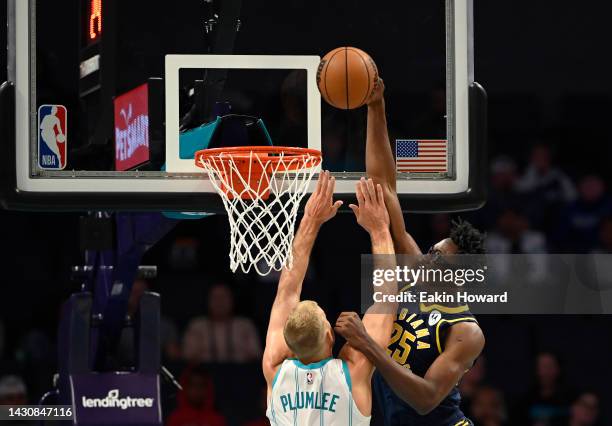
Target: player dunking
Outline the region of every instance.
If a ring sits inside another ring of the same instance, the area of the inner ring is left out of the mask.
[[[373,385],[383,411],[385,426],[411,425],[446,426],[466,426],[472,424],[459,409],[460,397],[457,385],[464,373],[470,369],[484,347],[484,336],[474,317],[465,306],[421,305],[416,312],[410,312],[406,309],[401,310],[395,323],[391,343],[386,350],[376,345],[355,313],[342,313],[335,330],[347,339],[349,344],[363,353],[377,368]],[[402,212],[396,191],[396,169],[388,134],[385,112],[384,85],[381,79],[368,104],[368,114],[366,160],[367,175],[384,188],[386,204],[390,215],[391,229],[395,249],[398,254],[421,255],[420,249],[406,229]],[[434,245],[430,250],[429,256],[452,254],[475,254],[484,252],[483,243],[484,237],[467,222],[456,222],[453,226],[450,236]]]
[[[371,379],[374,367],[362,353],[347,345],[343,347],[337,360],[332,357],[334,334],[323,310],[314,301],[300,301],[302,285],[306,272],[312,247],[321,226],[335,216],[342,203],[333,201],[335,182],[328,172],[323,172],[320,177],[316,191],[311,196],[305,208],[304,216],[294,239],[294,263],[292,269],[283,269],[272,309],[268,328],[262,366],[268,389],[268,403],[267,416],[273,426],[300,425],[304,426],[325,425],[344,426],[369,424],[372,401]],[[393,243],[389,230],[389,217],[384,204],[383,188],[371,181],[359,183],[357,190],[358,206],[351,206],[356,215],[358,223],[370,234],[373,254],[393,254]],[[363,324],[373,342],[382,349],[388,345],[397,309],[395,305],[383,307],[385,311],[375,311],[379,306],[373,305],[364,317]],[[387,294],[396,294],[397,284],[391,283],[382,291]]]

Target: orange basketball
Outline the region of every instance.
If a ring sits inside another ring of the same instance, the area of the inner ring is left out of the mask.
[[[330,52],[324,56],[320,64],[317,75],[317,81],[320,92],[325,101],[337,108],[346,110],[358,108],[365,104],[373,91],[378,80],[378,73],[377,66],[369,55],[362,50],[352,47],[340,47]]]

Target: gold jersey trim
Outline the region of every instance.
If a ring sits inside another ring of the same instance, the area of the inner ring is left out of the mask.
[[[422,302],[420,305],[420,311],[425,313],[430,312],[434,310],[437,310],[444,313],[451,314],[456,314],[463,313],[469,311],[468,305],[464,305],[455,307],[450,307],[436,304],[430,305],[426,305]]]

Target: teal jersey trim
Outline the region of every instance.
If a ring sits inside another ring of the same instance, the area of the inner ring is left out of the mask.
[[[329,357],[318,362],[306,365],[301,362],[296,358],[291,358],[290,360],[299,368],[309,370],[318,369],[322,367],[334,358],[330,357]]]
[[[353,401],[352,394],[352,380],[350,374],[350,373],[347,362],[344,360],[342,360],[342,365],[343,371],[350,395],[349,397],[350,399],[348,405],[348,410],[349,426],[353,425],[352,424]]]
[[[296,399],[298,398],[299,392],[298,373],[299,370],[296,366],[295,370],[294,381],[295,379],[296,392],[295,390]],[[293,412],[294,416],[294,426],[297,426],[297,400],[296,403],[296,408]]]
[[[347,362],[344,360],[342,360],[342,366],[347,385],[350,392],[352,392],[352,380],[350,374],[350,373]]]

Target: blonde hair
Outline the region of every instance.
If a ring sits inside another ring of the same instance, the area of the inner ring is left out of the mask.
[[[318,354],[321,350],[325,339],[326,329],[324,318],[320,314],[317,303],[312,301],[301,301],[290,314],[285,325],[283,332],[286,343],[293,353],[299,358],[307,358]]]

